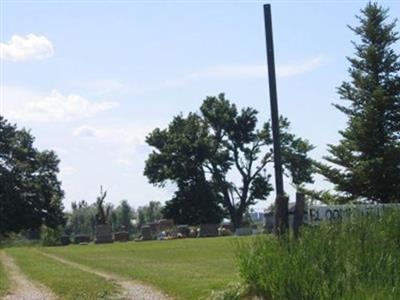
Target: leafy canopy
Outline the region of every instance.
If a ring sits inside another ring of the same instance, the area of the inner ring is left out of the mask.
[[[199,222],[207,219],[207,215],[211,212],[217,213],[217,208],[220,204],[229,215],[234,225],[238,228],[242,223],[244,214],[248,208],[259,200],[265,200],[272,190],[270,179],[271,175],[267,173],[267,164],[272,162],[272,142],[270,126],[268,122],[257,128],[257,111],[249,107],[238,110],[235,105],[225,98],[225,94],[221,94],[216,97],[207,97],[201,106],[199,113],[190,113],[185,117],[181,115],[176,116],[166,129],[155,129],[146,139],[147,143],[154,149],[146,161],[144,173],[152,184],[163,186],[168,182],[176,183],[178,190],[174,198],[169,203],[179,214],[193,214],[190,206],[183,203],[198,203],[198,207],[202,207],[204,215],[196,217]],[[283,145],[285,149],[285,165],[295,184],[311,181],[311,177],[305,167],[312,164],[306,153],[313,148],[308,142],[288,133],[289,121],[282,119],[282,133],[285,137]],[[193,197],[194,186],[197,197]]]
[[[55,228],[59,225],[64,223],[62,200],[64,194],[61,188],[61,184],[57,177],[59,160],[53,151],[40,151],[34,147],[34,138],[29,131],[17,129],[16,125],[11,125],[4,117],[0,116],[0,234],[6,234],[10,232],[18,232],[24,229],[38,228],[43,224],[50,227]]]

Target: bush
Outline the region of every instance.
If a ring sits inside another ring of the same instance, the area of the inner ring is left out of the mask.
[[[59,229],[54,229],[46,226],[42,226],[41,235],[41,242],[43,246],[55,246],[60,244],[61,232]]]
[[[284,239],[262,236],[249,240],[241,240],[237,242],[236,253],[240,275],[251,294],[267,299],[400,299],[400,212],[387,212],[382,218],[371,216],[357,218],[340,223],[323,224],[313,228],[304,228],[300,239],[296,240],[289,238]]]

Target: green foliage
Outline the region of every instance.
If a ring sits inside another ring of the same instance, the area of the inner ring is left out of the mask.
[[[383,203],[400,202],[400,127],[400,64],[399,55],[395,53],[393,46],[400,37],[395,30],[395,22],[387,22],[388,16],[388,10],[384,9],[376,3],[368,3],[358,18],[360,24],[354,28],[349,27],[361,41],[353,43],[355,48],[355,57],[348,59],[351,65],[349,69],[350,81],[342,83],[338,90],[340,96],[347,104],[334,106],[347,116],[348,120],[346,129],[340,132],[342,138],[338,145],[329,145],[330,156],[325,157],[330,164],[319,164],[320,173],[334,184],[343,201],[358,199],[370,200]]]
[[[118,206],[112,211],[111,216],[112,224],[115,231],[121,230],[123,229],[131,233],[135,230],[131,222],[135,215],[135,211],[130,206],[127,200],[122,200]]]
[[[89,205],[84,199],[78,203],[73,202],[71,206],[72,208],[72,212],[66,216],[68,217],[66,228],[65,230],[67,234],[71,234],[75,235],[82,234],[87,234],[93,237],[95,233],[96,217],[97,208],[95,204]]]
[[[265,200],[271,191],[270,176],[266,171],[267,164],[272,162],[272,142],[270,124],[265,122],[259,129],[257,125],[257,111],[249,107],[238,110],[235,105],[225,98],[224,93],[214,97],[208,97],[204,100],[199,113],[189,113],[187,117],[180,115],[175,117],[166,129],[155,129],[146,139],[147,143],[154,149],[147,159],[144,172],[151,183],[162,186],[169,181],[175,182],[179,190],[169,204],[173,209],[168,211],[178,219],[183,215],[193,214],[192,206],[188,203],[183,206],[183,202],[199,202],[198,206],[203,206],[201,214],[216,210],[220,202],[229,215],[235,227],[241,226],[245,211],[259,200]],[[299,185],[305,181],[310,181],[308,152],[313,148],[308,143],[287,132],[289,124],[286,119],[281,119],[285,126],[282,129],[285,164],[295,183]],[[204,187],[203,193],[199,191],[195,201],[191,196],[193,186]],[[238,174],[240,184],[231,180],[233,174]],[[208,218],[206,216],[193,215],[191,220]],[[208,190],[210,185],[213,189],[212,198]],[[202,204],[210,206],[205,208]]]
[[[154,222],[162,218],[162,207],[160,202],[156,201],[150,201],[149,204],[144,206],[138,207],[137,211],[138,225],[139,227],[144,224]]]
[[[239,242],[237,246],[236,255],[241,277],[246,287],[255,295],[269,299],[400,299],[400,275],[398,271],[400,267],[400,211],[387,212],[382,218],[374,216],[356,218],[342,223],[324,224],[314,228],[303,228],[300,240],[288,239],[280,239],[270,236],[259,237],[253,240]]]
[[[223,211],[221,207],[218,203],[221,202],[219,195],[214,192],[211,185],[207,181],[202,183],[196,183],[180,184],[178,191],[176,191],[174,196],[170,201],[166,201],[165,205],[162,211],[163,216],[168,219],[173,219],[175,224],[186,224],[190,225],[209,224],[217,224],[221,222],[223,218]]]
[[[46,226],[42,226],[41,231],[41,244],[44,246],[55,246],[60,244],[61,230],[57,228],[54,229]]]
[[[281,116],[279,121],[280,125],[280,132],[282,161],[286,175],[290,176],[293,184],[295,185],[297,189],[301,189],[305,183],[313,183],[313,175],[315,172],[315,162],[308,156],[310,151],[311,151],[315,148],[308,140],[300,138],[289,132],[290,126],[288,119]]]
[[[17,234],[13,233],[8,235],[8,237],[0,241],[0,250],[1,248],[20,247],[27,247],[36,246],[40,245],[41,241],[39,240],[32,240],[28,239],[21,233]]]
[[[34,146],[34,137],[25,129],[19,130],[16,126],[9,123],[0,115],[0,234],[6,234],[12,232],[18,232],[24,229],[35,228],[39,228],[43,223],[50,227],[56,227],[64,222],[63,208],[62,203],[63,193],[60,182],[57,178],[59,160],[53,151],[39,151]]]

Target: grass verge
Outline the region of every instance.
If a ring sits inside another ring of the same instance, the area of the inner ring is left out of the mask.
[[[224,288],[228,283],[239,280],[235,265],[233,251],[233,237],[225,237],[223,238],[188,239],[169,241],[159,241],[120,243],[101,245],[91,245],[85,246],[75,245],[64,247],[41,248],[41,250],[60,256],[66,259],[86,265],[96,269],[117,274],[153,285],[168,294],[180,299],[202,299],[208,297],[212,290],[218,290]]]
[[[5,251],[12,256],[22,271],[30,278],[41,283],[51,289],[61,299],[108,299],[119,291],[117,287],[111,283],[96,275],[85,272],[63,264],[41,254],[34,248],[19,247],[21,248],[9,248]]]
[[[327,223],[317,227],[304,229],[300,240],[286,239],[279,240],[273,237],[262,237],[249,241],[239,243],[237,249],[237,258],[241,277],[248,289],[254,294],[266,299],[400,299],[400,212],[390,212],[381,217],[360,217],[341,223]]]
[[[3,265],[0,259],[0,297],[5,296],[9,288],[10,283],[9,280],[8,274],[7,274]]]

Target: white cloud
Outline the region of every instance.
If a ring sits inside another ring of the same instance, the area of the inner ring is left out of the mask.
[[[137,154],[143,150],[142,148],[148,146],[145,142],[145,138],[152,129],[154,129],[154,126],[145,126],[135,125],[126,126],[123,128],[107,128],[103,127],[101,128],[88,125],[82,125],[74,130],[73,134],[76,138],[85,139],[88,141],[101,143],[101,147],[105,147],[111,150],[114,156],[114,160],[118,165],[131,166],[136,153]]]
[[[266,64],[244,64],[242,65],[227,65],[217,66],[200,70],[181,78],[164,81],[162,85],[166,87],[180,87],[194,80],[205,79],[248,79],[267,78],[267,68]],[[295,62],[278,65],[276,67],[276,74],[278,78],[289,78],[310,72],[320,67],[323,62],[323,56],[317,56],[315,57]]]
[[[89,117],[101,112],[120,106],[118,102],[110,101],[91,101],[77,94],[62,95],[58,90],[54,90],[47,94],[40,93],[21,88],[16,87],[4,86],[4,114],[8,117],[15,120],[43,122],[60,121],[67,121]]]
[[[50,57],[54,54],[54,47],[50,40],[49,41],[46,37],[33,34],[29,34],[25,36],[13,35],[10,40],[6,43],[0,43],[0,58],[2,59],[14,61],[39,60]]]
[[[278,77],[284,78],[291,77],[304,74],[312,71],[322,66],[323,60],[322,56],[319,56],[299,62],[295,63],[282,65],[278,65],[277,68],[276,72]]]
[[[126,144],[131,144],[140,145],[145,143],[145,136],[152,130],[149,128],[145,128],[138,126],[134,126],[130,129],[124,128],[125,129],[117,128],[97,128],[92,126],[86,125],[82,125],[74,130],[73,135],[76,137],[91,138],[95,138],[102,141],[113,142],[122,142]]]
[[[206,77],[204,76],[223,78],[265,78],[267,75],[267,67],[264,63],[259,65],[240,65],[220,66],[208,69],[204,71],[197,74],[195,73],[190,76],[194,78],[199,77]],[[297,62],[277,65],[276,69],[276,73],[277,77],[282,78],[287,78],[296,76],[304,74],[314,70],[321,66],[322,62],[322,56],[318,56],[313,58]]]

